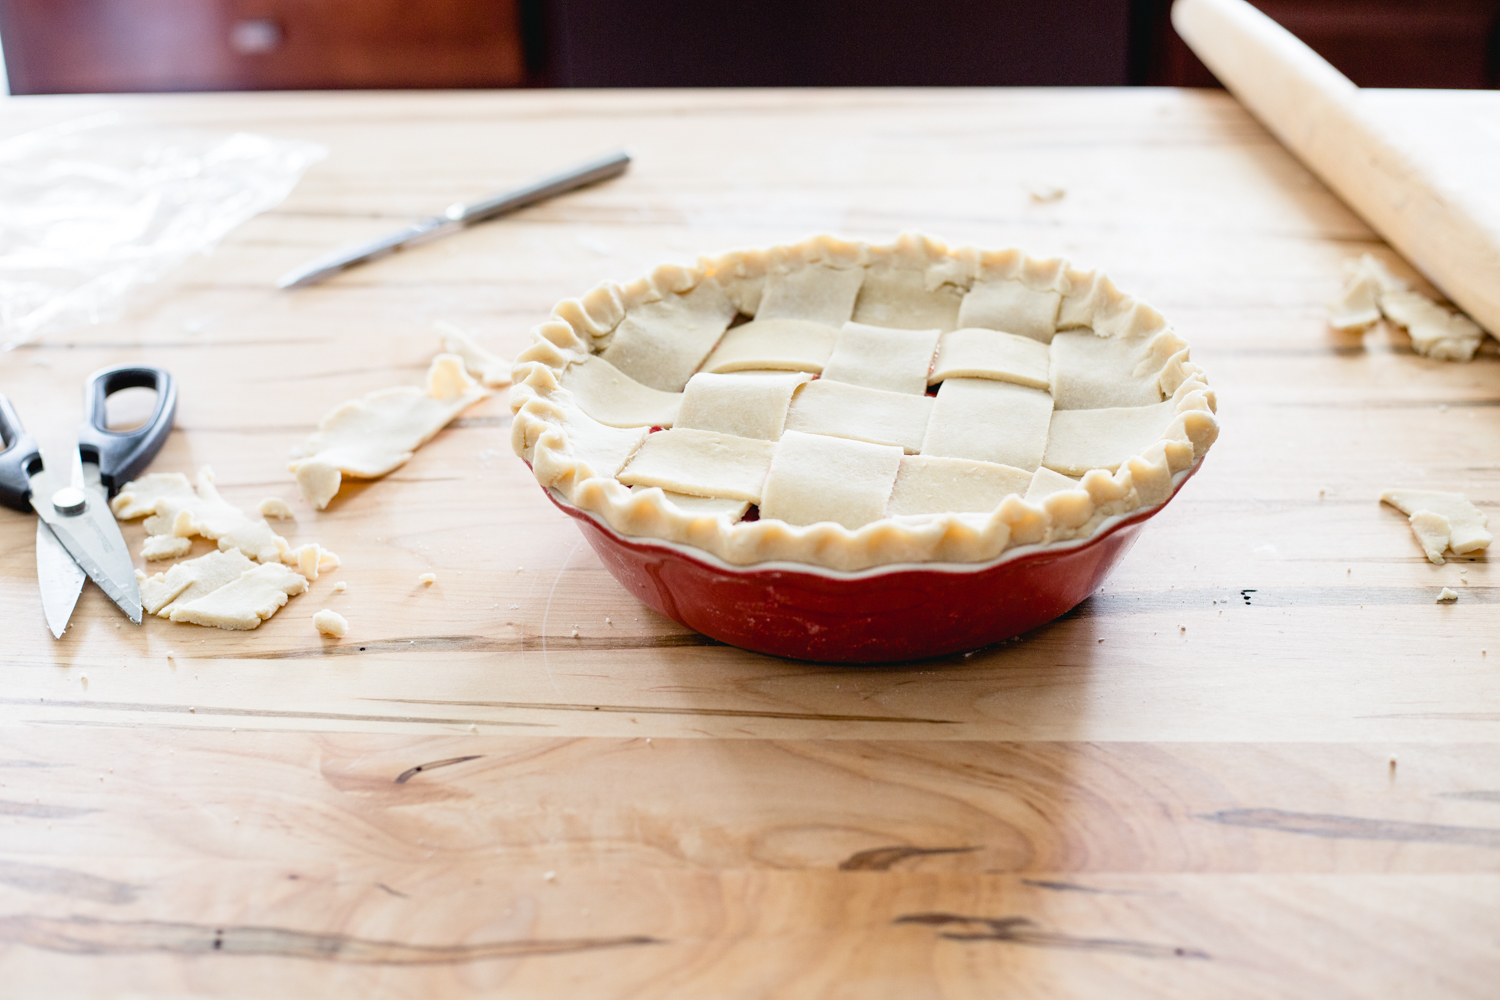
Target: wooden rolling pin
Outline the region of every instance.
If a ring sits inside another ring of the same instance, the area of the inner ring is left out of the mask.
[[[1288,148],[1461,309],[1492,334],[1500,336],[1500,213],[1495,198],[1476,183],[1472,163],[1467,170],[1446,170],[1441,157],[1425,153],[1416,134],[1407,135],[1391,118],[1373,113],[1371,100],[1382,92],[1361,90],[1303,43],[1244,0],[1176,0],[1171,19],[1179,35],[1226,86]]]

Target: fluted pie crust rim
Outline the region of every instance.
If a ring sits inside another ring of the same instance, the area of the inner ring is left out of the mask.
[[[1012,549],[1041,547],[1090,538],[1131,513],[1162,505],[1203,458],[1217,436],[1216,397],[1185,345],[1156,310],[1119,289],[1102,273],[1077,269],[1062,260],[1036,260],[1017,250],[951,249],[927,236],[905,235],[888,245],[875,245],[822,236],[789,245],[702,258],[695,266],[666,265],[627,285],[605,283],[580,297],[560,301],[549,320],[532,329],[532,344],[517,357],[511,394],[513,449],[528,463],[539,484],[626,537],[663,540],[703,551],[733,567],[788,562],[848,573],[895,564],[988,564]],[[1057,330],[1091,330],[1096,336],[1126,338],[1149,350],[1163,405],[1170,399],[1171,422],[1158,439],[1111,470],[1098,468],[1083,473],[1075,486],[1029,501],[1012,492],[989,513],[939,513],[887,516],[853,529],[831,521],[799,526],[771,518],[745,521],[684,510],[657,487],[632,489],[615,477],[641,440],[592,420],[564,384],[569,369],[602,352],[630,311],[654,303],[670,303],[710,281],[720,286],[743,313],[753,314],[765,278],[815,264],[837,269],[869,267],[920,272],[927,288],[967,292],[977,282],[1007,281],[1058,295]],[[608,437],[607,447],[597,447],[591,435]]]

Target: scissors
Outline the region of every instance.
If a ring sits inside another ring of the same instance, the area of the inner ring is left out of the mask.
[[[0,394],[0,503],[20,511],[34,510],[39,516],[36,540],[38,578],[46,620],[55,638],[62,638],[87,575],[138,625],[142,620],[142,605],[131,556],[108,502],[124,484],[136,478],[163,446],[172,428],[177,400],[175,380],[166,370],[149,366],[124,365],[103,369],[90,376],[85,387],[85,419],[79,429],[70,482],[47,470],[35,440],[28,434],[8,400]],[[125,388],[152,388],[157,392],[154,412],[142,426],[127,432],[110,431],[105,427],[107,397]]]

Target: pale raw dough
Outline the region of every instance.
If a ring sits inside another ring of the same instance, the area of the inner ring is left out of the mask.
[[[773,441],[779,439],[784,428],[793,392],[811,376],[801,373],[766,375],[720,374],[700,372],[690,379],[684,391],[676,427],[712,431],[748,438],[757,438]]]
[[[1381,319],[1379,297],[1385,286],[1382,276],[1390,275],[1371,255],[1366,254],[1357,260],[1345,261],[1347,279],[1338,300],[1329,304],[1329,323],[1334,329],[1343,330],[1363,329]]]
[[[1459,594],[1450,588],[1444,586],[1436,600],[1437,603],[1450,602],[1458,601]]]
[[[850,319],[865,276],[865,268],[836,269],[820,264],[813,264],[795,270],[768,274],[755,318],[760,322],[771,320],[806,320],[837,328]]]
[[[776,442],[691,429],[673,429],[650,434],[617,478],[626,485],[657,486],[665,490],[692,495],[759,502],[766,475],[777,447]]]
[[[753,317],[757,314],[764,290],[767,275],[761,274],[751,277],[722,273],[715,276],[715,280],[722,285],[727,296],[738,312],[746,316]]]
[[[347,583],[343,581],[336,582],[333,588],[335,592],[343,593],[347,591],[348,587]]]
[[[236,579],[203,596],[190,601],[176,601],[169,614],[170,620],[230,630],[247,630],[257,628],[262,621],[269,618],[293,596],[301,593],[307,588],[307,581],[301,574],[277,563],[266,563],[246,571]]]
[[[703,371],[721,373],[754,369],[774,369],[820,373],[832,352],[839,328],[818,322],[796,319],[756,320],[728,330],[704,363]]]
[[[180,473],[151,473],[125,484],[110,502],[111,509],[118,519],[127,521],[156,514],[159,502],[166,500],[174,506],[181,506],[198,500],[189,478]]]
[[[293,517],[293,513],[288,504],[282,499],[278,497],[269,497],[260,501],[257,510],[264,518],[289,519]]]
[[[1081,476],[1091,469],[1115,470],[1130,458],[1141,453],[1154,442],[1159,441],[1178,415],[1174,400],[1167,400],[1154,405],[1082,410],[1059,410],[1053,413],[1043,463],[1046,467],[1067,476]]]
[[[1054,471],[1043,465],[1036,470],[1024,492],[1024,499],[1030,502],[1036,502],[1052,494],[1066,490],[1080,489],[1081,485],[1078,480]]]
[[[1380,309],[1387,319],[1406,329],[1418,354],[1440,360],[1468,362],[1483,340],[1484,330],[1467,317],[1444,307],[1419,292],[1413,291],[1383,292],[1380,297]]]
[[[348,621],[341,615],[329,609],[323,609],[314,614],[312,621],[316,629],[324,635],[334,638],[341,638],[347,634],[348,628]]]
[[[1382,316],[1408,331],[1415,353],[1440,360],[1469,362],[1483,339],[1485,331],[1467,317],[1441,305],[1397,277],[1372,255],[1364,254],[1358,259],[1345,262],[1347,281],[1338,300],[1329,306],[1330,325],[1340,330],[1357,329],[1370,325]]]
[[[565,410],[561,421],[567,432],[568,446],[573,458],[579,465],[580,478],[585,478],[582,473],[601,476],[612,476],[617,474],[651,431],[645,426],[618,428],[604,425],[578,410]]]
[[[1152,358],[1151,341],[1145,338],[1101,337],[1089,331],[1058,333],[1051,342],[1049,380],[1057,411],[1141,406],[1161,402],[1160,369],[1152,371],[1145,363]]]
[[[159,561],[178,558],[191,551],[192,543],[190,538],[171,535],[150,535],[145,539],[141,549],[141,557],[147,561]]]
[[[1040,389],[1049,389],[1049,345],[1026,336],[986,329],[964,328],[943,334],[940,339],[935,362],[927,383],[935,384],[954,377],[988,378]]]
[[[825,521],[835,522],[852,530],[883,517],[902,462],[901,448],[789,431],[781,439],[767,474],[760,506],[761,517],[780,519],[794,525],[807,525]]]
[[[720,285],[711,281],[702,281],[686,294],[668,293],[664,299],[637,306],[627,313],[601,356],[630,377],[650,387],[669,392],[679,392],[713,349],[737,311]]]
[[[440,321],[437,325],[442,332],[442,348],[444,352],[457,355],[461,358],[468,373],[486,387],[499,388],[510,384],[513,364],[510,360],[495,354],[480,346],[465,332],[453,324]]]
[[[1062,295],[1054,290],[1038,291],[1015,279],[978,281],[963,298],[957,320],[959,327],[976,327],[1007,332],[1047,344],[1054,338]]]
[[[144,524],[150,537],[172,536],[184,540],[197,536],[216,541],[221,550],[235,549],[257,560],[274,562],[287,547],[287,541],[276,533],[264,518],[252,520],[243,511],[224,500],[217,491],[212,470],[206,466],[198,471],[196,492],[181,474],[152,474],[125,485],[110,504],[118,519],[127,520],[149,514]],[[159,539],[151,545],[161,551],[169,544]]]
[[[832,353],[824,367],[822,378],[894,392],[925,394],[930,370],[940,331],[936,329],[902,329],[849,322],[840,330]]]
[[[1032,471],[1041,463],[1046,448],[1053,405],[1051,396],[1045,391],[987,379],[956,378],[943,382],[938,391],[921,450],[921,454],[960,458],[970,458]]]
[[[378,478],[403,465],[421,445],[432,438],[464,409],[490,394],[468,375],[460,356],[442,353],[435,358],[427,373],[425,389],[404,386],[378,390],[339,406],[321,420],[318,431],[307,440],[300,457],[289,463],[303,495],[319,509],[325,509],[341,485],[343,474],[363,478]]]
[[[435,584],[437,578],[435,574],[431,572],[427,572],[419,575],[418,581],[421,585],[429,587]]]
[[[995,510],[1007,495],[1024,493],[1032,479],[1031,474],[1016,468],[968,459],[945,458],[920,455],[907,455],[902,458],[899,471],[886,510],[889,516],[946,513],[985,513]]]
[[[684,513],[690,516],[726,517],[731,521],[737,521],[744,516],[750,505],[750,501],[713,497],[699,497],[686,494],[664,491],[665,498]]]
[[[147,612],[162,617],[168,617],[176,601],[190,602],[208,594],[231,582],[256,565],[237,550],[212,552],[197,558],[179,563],[165,571],[140,580],[140,593],[143,606]]]
[[[1494,536],[1486,529],[1487,516],[1470,502],[1462,493],[1404,489],[1394,489],[1383,492],[1380,499],[1409,515],[1411,525],[1428,558],[1437,565],[1444,562],[1442,554],[1446,548],[1460,555],[1488,548]]]
[[[1438,565],[1444,564],[1443,552],[1448,548],[1452,532],[1452,526],[1447,517],[1430,510],[1417,510],[1409,516],[1409,524],[1428,560]]]
[[[894,562],[983,562],[1016,547],[1082,540],[1167,499],[1214,442],[1216,395],[1160,312],[1120,290],[1103,275],[1014,251],[958,250],[910,233],[885,246],[823,238],[702,259],[694,268],[666,266],[628,285],[607,284],[559,304],[514,368],[512,443],[541,485],[618,533],[696,547],[736,566],[801,561],[841,572]],[[745,376],[741,399],[709,392],[716,380],[701,377],[681,399],[671,428],[661,418],[632,425],[638,436],[607,448],[608,463],[584,458],[595,438],[627,434],[583,414],[594,403],[566,373],[592,352],[639,353],[652,345],[631,330],[663,319],[656,312],[677,312],[687,361],[664,391],[685,387],[693,374]],[[1054,369],[1061,373],[1057,408],[1123,408],[1124,428],[1112,428],[1106,451],[1166,397],[1159,434],[1110,470],[1088,467],[1081,481],[1044,467],[1052,424]],[[739,315],[712,345],[724,309],[709,324],[689,322],[678,289],[716,284]],[[792,393],[778,441],[781,396],[765,406],[765,383],[777,370],[818,374]],[[1059,329],[1080,331],[1056,344]],[[849,460],[822,463],[823,452]],[[692,357],[708,351],[694,373]]]
[[[940,284],[929,290],[926,271],[870,265],[856,301],[852,318],[856,323],[913,330],[935,328],[941,332],[958,328],[962,293],[952,285]]]
[[[282,553],[281,560],[284,564],[297,568],[302,575],[311,582],[317,580],[320,573],[337,568],[341,565],[338,555],[316,543],[309,543]]]
[[[569,364],[560,381],[561,385],[572,393],[582,411],[600,423],[613,427],[674,426],[683,394],[676,392],[665,392],[642,384],[627,376],[601,357],[591,356],[585,360]]]
[[[933,397],[863,387],[825,378],[806,383],[797,391],[786,417],[786,429],[898,446],[911,453],[917,452],[921,447],[934,403]]]

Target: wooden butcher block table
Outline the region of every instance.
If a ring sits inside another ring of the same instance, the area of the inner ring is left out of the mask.
[[[177,428],[152,470],[213,468],[224,496],[247,509],[269,494],[292,500],[291,543],[318,540],[344,561],[253,633],[125,619],[90,583],[61,642],[44,627],[33,563],[34,518],[0,510],[0,995],[7,997],[998,997],[1494,997],[1500,970],[1500,580],[1483,556],[1430,565],[1382,488],[1460,489],[1500,522],[1500,365],[1493,340],[1470,365],[1427,361],[1390,329],[1335,335],[1324,324],[1345,257],[1391,251],[1225,94],[1177,91],[561,93],[23,99],[0,105],[4,135],[109,109],[134,120],[315,140],[330,149],[285,202],[135,299],[125,319],[54,335],[0,357],[0,387],[38,431],[75,424],[82,377],[108,363],[152,361],[181,380]],[[557,299],[711,251],[792,241],[814,231],[882,241],[909,229],[980,247],[1018,246],[1102,269],[1171,318],[1218,391],[1222,435],[1203,466],[1092,599],[1029,636],[964,656],[879,668],[816,666],[747,653],[684,630],[628,597],[511,451],[505,392],[475,407],[388,478],[350,485],[321,513],[299,500],[285,458],[335,403],[384,386],[419,383],[446,320],[512,357]],[[627,143],[639,156],[627,177],[287,294],[272,281],[310,257]],[[343,641],[321,639],[310,618],[327,606],[351,622]]]

